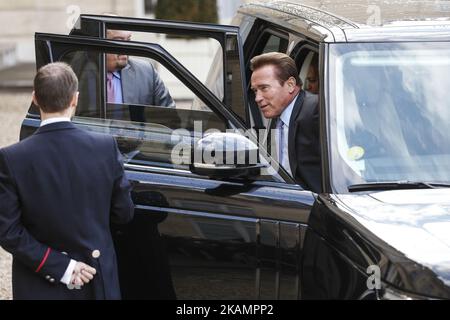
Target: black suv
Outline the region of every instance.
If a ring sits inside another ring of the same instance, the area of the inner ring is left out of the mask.
[[[398,3],[368,6],[366,1],[303,1],[299,4],[278,1],[261,4],[248,4],[240,8],[232,26],[226,26],[108,16],[82,15],[70,35],[35,34],[37,68],[52,61],[64,61],[72,65],[80,80],[80,102],[73,122],[82,129],[114,134],[124,155],[127,176],[133,184],[136,217],[130,226],[114,229],[121,273],[135,273],[144,285],[163,277],[168,285],[172,282],[178,299],[381,299],[450,298],[450,100],[447,95],[450,82],[450,23],[445,2],[416,1],[403,5]],[[267,124],[256,104],[249,84],[250,76],[249,61],[255,55],[271,51],[285,52],[295,60],[306,89],[308,69],[315,56],[319,59],[322,191],[316,193],[301,187],[281,168],[266,150],[263,139]],[[190,99],[176,98],[176,108],[127,103],[114,105],[106,102],[105,58],[107,54],[125,54],[157,65],[160,74],[169,74],[189,95]],[[219,48],[204,82],[176,58],[173,50],[157,40],[174,38],[191,40],[209,38]],[[133,31],[142,38],[153,34],[155,41],[123,41],[105,39],[108,29]],[[32,105],[22,125],[21,140],[30,135],[40,124],[39,112]],[[225,165],[205,160],[201,153],[208,150],[211,157],[244,155],[243,163],[230,162]],[[157,290],[151,286],[125,292],[125,296],[147,298]],[[247,161],[250,153],[256,151],[256,161]],[[120,117],[113,116],[115,108],[123,111]],[[200,151],[199,159],[192,155]]]

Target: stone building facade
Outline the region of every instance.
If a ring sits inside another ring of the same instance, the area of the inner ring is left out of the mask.
[[[141,17],[153,17],[152,12],[157,0],[103,0],[99,1],[85,0],[17,0],[13,1],[0,1],[0,68],[19,62],[34,62],[34,44],[33,37],[35,32],[67,34],[81,13],[98,14],[106,12],[114,13],[120,16]],[[237,7],[246,0],[217,0],[220,19],[220,23],[229,23]]]

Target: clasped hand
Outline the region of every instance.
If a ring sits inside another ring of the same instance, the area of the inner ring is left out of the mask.
[[[77,286],[81,286],[88,283],[91,281],[96,273],[96,269],[82,262],[77,261],[73,271],[70,283],[73,285]]]

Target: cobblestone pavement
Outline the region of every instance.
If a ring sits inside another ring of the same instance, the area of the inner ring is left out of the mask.
[[[2,249],[0,247],[0,300],[10,299],[12,298],[11,285],[11,255]]]
[[[31,98],[31,92],[4,92],[0,91],[0,148],[11,144],[19,140],[20,125],[30,104]],[[11,255],[0,248],[0,300],[8,299],[12,299],[11,284]]]

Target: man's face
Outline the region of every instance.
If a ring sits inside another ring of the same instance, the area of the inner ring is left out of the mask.
[[[127,65],[128,61],[128,55],[112,54],[107,54],[106,57],[107,71],[112,72],[123,69]],[[115,30],[107,30],[107,39],[129,41],[131,38],[131,32],[127,31]]]
[[[295,80],[294,78],[289,78],[282,86],[276,77],[275,68],[273,65],[266,65],[254,71],[251,77],[251,87],[255,94],[255,100],[262,112],[265,118],[275,118],[279,116],[291,101],[297,92]]]
[[[311,65],[308,70],[307,77],[307,85],[306,90],[314,94],[318,94],[319,92],[319,82],[317,70],[314,66]]]

